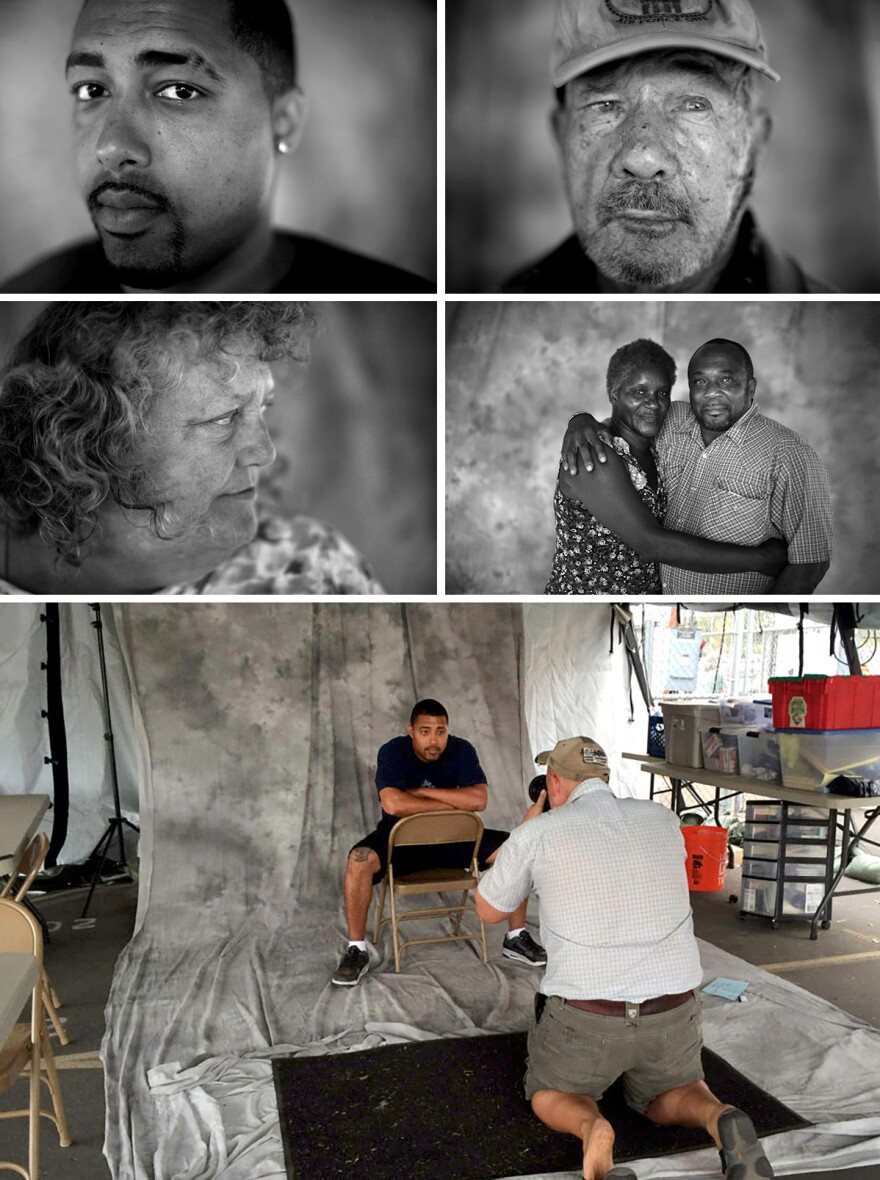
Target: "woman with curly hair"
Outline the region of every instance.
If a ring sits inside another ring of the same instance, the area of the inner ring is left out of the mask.
[[[0,588],[4,593],[314,594],[383,592],[359,554],[332,528],[306,517],[278,518],[262,509],[258,496],[259,471],[273,462],[276,453],[263,419],[274,385],[270,363],[285,358],[307,360],[314,317],[309,304],[261,302],[62,302],[50,304],[14,350],[0,378]]]
[[[552,570],[545,594],[662,594],[658,561],[690,570],[714,572],[758,571],[773,576],[786,564],[787,546],[775,539],[756,546],[726,544],[663,528],[666,500],[652,445],[667,415],[676,374],[675,360],[655,341],[639,339],[616,350],[608,365],[606,385],[612,408],[611,417],[603,423],[608,444],[607,461],[587,473],[582,464],[574,476],[560,465],[555,495],[556,545]]]

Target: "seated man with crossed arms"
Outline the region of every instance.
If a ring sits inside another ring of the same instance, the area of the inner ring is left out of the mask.
[[[331,981],[336,986],[354,987],[370,967],[365,935],[373,885],[382,881],[387,865],[388,836],[396,821],[405,816],[432,811],[461,810],[480,812],[487,806],[488,792],[486,777],[472,744],[448,733],[448,711],[434,698],[419,701],[412,710],[407,736],[400,736],[384,744],[378,752],[376,782],[382,813],[378,826],[350,850],[345,876],[344,891],[349,944]],[[535,967],[546,966],[546,955],[525,930],[527,892],[510,914],[502,955]],[[449,862],[448,848],[437,853],[444,861],[432,859],[432,850],[422,847],[401,850],[395,856],[395,864],[408,862],[410,871]],[[494,862],[497,852],[510,833],[486,828],[477,854],[480,869]]]

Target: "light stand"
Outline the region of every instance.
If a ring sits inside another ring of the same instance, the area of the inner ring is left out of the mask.
[[[81,916],[85,917],[89,908],[95,888],[115,837],[118,842],[118,863],[127,867],[123,828],[127,827],[139,834],[139,827],[122,815],[119,790],[106,667],[101,606],[98,602],[88,606],[94,612],[95,618],[92,625],[96,632],[100,667],[105,725],[104,737],[107,744],[114,804],[114,814],[109,818],[107,828],[93,850],[89,859],[98,858],[86,901]]]

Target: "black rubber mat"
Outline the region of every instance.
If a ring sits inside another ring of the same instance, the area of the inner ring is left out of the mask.
[[[426,1041],[326,1056],[276,1059],[272,1062],[289,1180],[435,1180],[439,1177],[480,1180],[581,1169],[582,1161],[577,1139],[549,1130],[534,1116],[523,1095],[522,1083],[526,1054],[526,1033]],[[681,1128],[657,1128],[625,1106],[619,1082],[602,1098],[601,1109],[617,1130],[615,1161],[680,1152],[708,1146],[704,1131]],[[748,1112],[761,1137],[808,1124],[805,1120],[755,1085],[706,1048],[703,1055],[707,1084],[723,1100]]]

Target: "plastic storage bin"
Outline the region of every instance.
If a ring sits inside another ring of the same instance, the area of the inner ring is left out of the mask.
[[[786,859],[791,858],[818,858],[824,861],[827,855],[827,837],[822,843],[804,844],[796,843],[787,838],[784,845],[784,855]]]
[[[741,909],[746,912],[772,917],[775,915],[777,882],[743,878],[741,890]]]
[[[783,887],[782,910],[783,915],[791,915],[802,916],[811,915],[815,913],[826,892],[825,882],[806,883],[796,882],[784,882]]]
[[[798,678],[771,678],[769,682],[773,703],[773,724],[776,729],[834,730],[856,730],[880,727],[880,677],[868,676],[806,676]]]
[[[807,805],[793,804],[788,804],[788,819],[797,821],[804,820],[815,820],[822,821],[827,824],[829,819],[829,814],[827,809]]]
[[[743,845],[743,851],[744,859],[754,859],[752,858],[778,860],[779,844],[771,842],[760,842],[744,840]]]
[[[786,878],[794,877],[824,882],[826,873],[826,860],[821,860],[811,864],[803,863],[786,863],[784,867],[784,874]]]
[[[782,781],[785,786],[808,790],[817,790],[827,785],[840,774],[847,774],[855,778],[880,779],[880,729],[860,729],[862,730],[800,731],[778,731],[782,769]]]
[[[778,824],[781,820],[782,810],[780,803],[759,803],[750,801],[747,805],[747,812],[748,822],[770,822]]]
[[[742,873],[744,877],[753,877],[771,879],[776,879],[778,868],[776,860],[743,860]]]
[[[790,818],[786,828],[786,835],[788,840],[814,840],[819,839],[824,840],[827,836],[827,824],[812,824],[797,822],[793,822]]]
[[[719,704],[710,702],[676,702],[660,702],[663,715],[666,752],[666,760],[673,765],[702,768],[703,760],[700,729],[720,724]]]
[[[727,774],[739,774],[739,736],[742,731],[740,727],[723,725],[700,729],[700,735],[704,767],[716,773]]]
[[[773,708],[771,699],[761,700],[755,700],[747,698],[733,698],[719,701],[720,719],[721,725],[741,725],[753,728],[771,728],[773,724]]]
[[[780,837],[781,827],[780,823],[767,823],[745,822],[743,834],[744,839],[753,840],[767,840],[778,841]]]
[[[774,730],[750,728],[739,732],[739,752],[740,774],[763,782],[776,783],[781,782],[781,758],[779,740]]]

